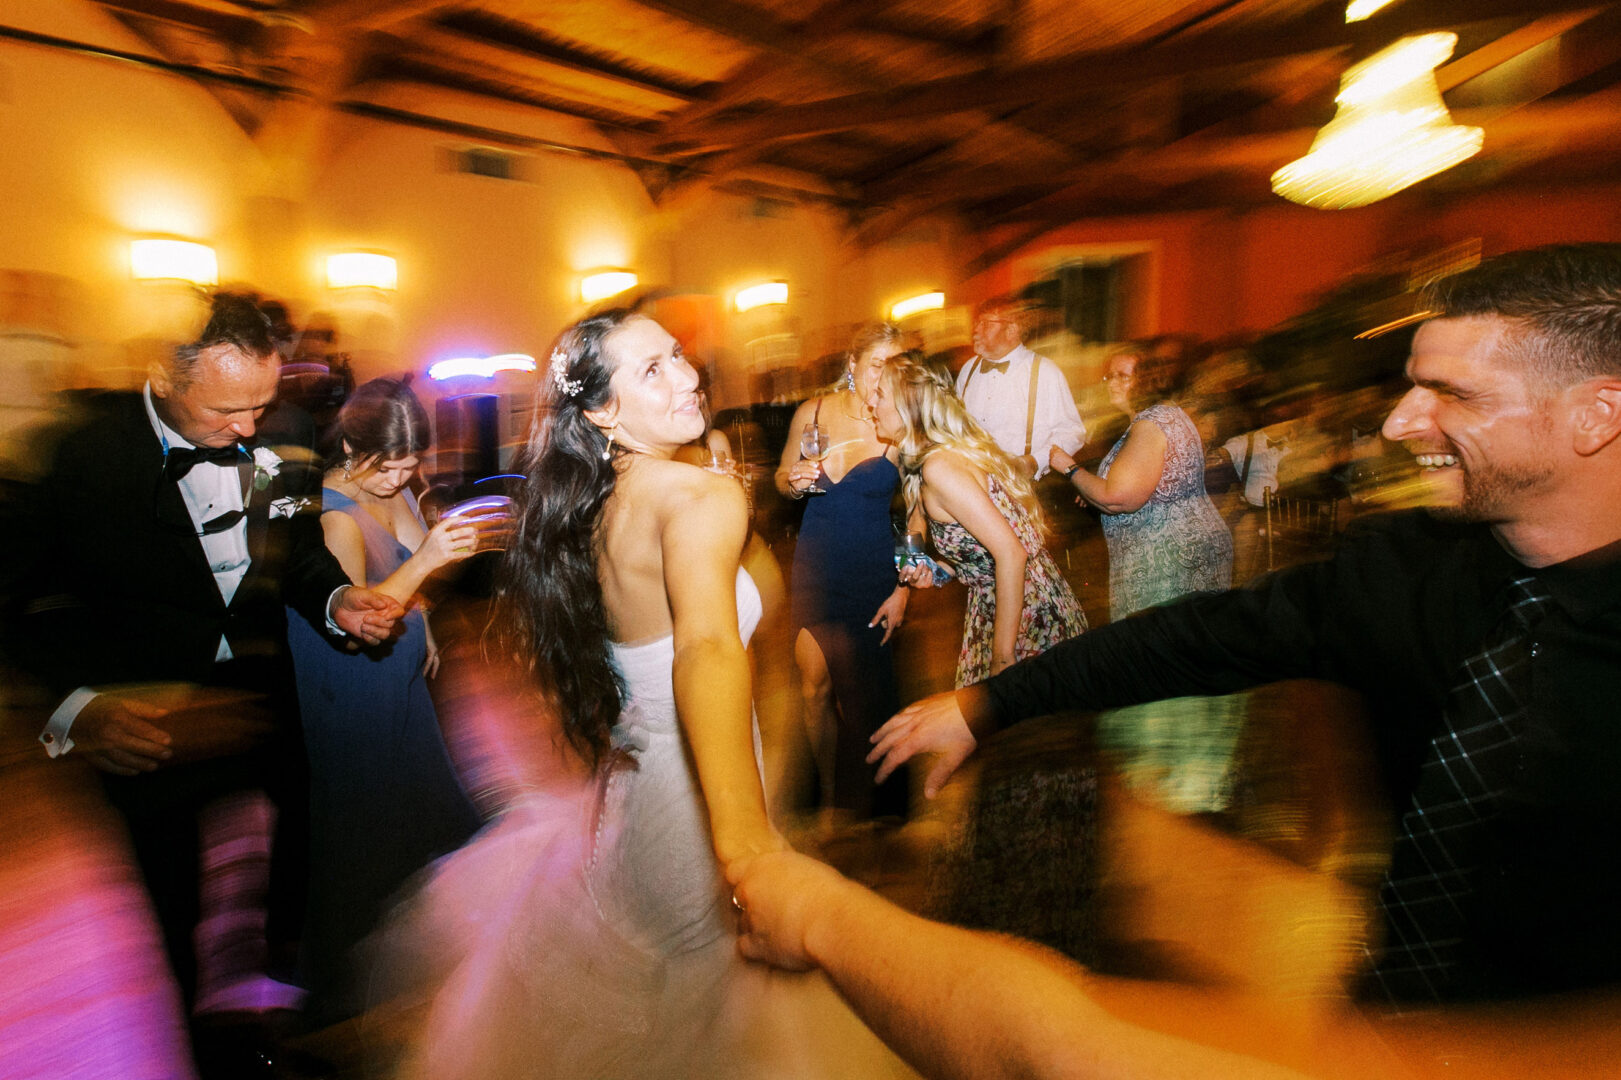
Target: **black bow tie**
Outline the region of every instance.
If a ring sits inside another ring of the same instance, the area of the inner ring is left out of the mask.
[[[183,447],[169,448],[164,459],[164,471],[167,478],[177,482],[187,475],[194,466],[204,461],[225,466],[235,466],[243,460],[243,452],[239,444],[234,443],[221,447],[213,448],[199,447],[195,448]]]
[[[203,523],[201,527],[201,533],[206,536],[228,531],[245,518],[246,510],[237,509],[223,513]]]
[[[1007,373],[1010,367],[1011,361],[1005,359],[998,362],[993,362],[987,361],[982,358],[980,362],[981,370],[986,373]]]

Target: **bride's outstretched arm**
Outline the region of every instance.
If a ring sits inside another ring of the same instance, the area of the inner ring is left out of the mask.
[[[716,855],[722,863],[784,845],[768,822],[760,777],[753,750],[750,670],[737,623],[736,578],[747,531],[747,507],[741,487],[728,478],[694,470],[677,491],[667,492],[661,536],[665,584],[670,603],[674,638],[673,684],[678,716],[691,750],[710,818]]]

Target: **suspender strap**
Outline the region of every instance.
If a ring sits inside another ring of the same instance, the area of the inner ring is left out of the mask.
[[[1040,370],[1040,358],[1032,353],[1030,381],[1028,395],[1024,455],[1030,456],[1032,448],[1033,434]],[[979,370],[981,358],[976,354],[972,359],[962,383],[962,391],[964,398],[972,380]]]
[[[1033,430],[1040,370],[1040,358],[1032,353],[1025,436],[1024,456],[1030,456],[1032,449]]]

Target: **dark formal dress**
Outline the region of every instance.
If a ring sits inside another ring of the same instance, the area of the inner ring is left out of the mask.
[[[828,492],[808,497],[794,557],[791,584],[791,613],[795,627],[809,629],[825,657],[839,716],[832,799],[837,808],[878,815],[906,813],[906,778],[893,777],[875,791],[872,778],[876,768],[865,763],[871,733],[899,709],[891,645],[881,644],[885,630],[868,624],[897,585],[890,503],[900,479],[897,469],[886,457],[878,456],[859,462],[836,484],[823,477],[819,484]]]
[[[433,859],[462,845],[480,825],[479,816],[462,788],[448,756],[424,675],[426,640],[422,612],[416,608],[400,623],[401,633],[378,647],[351,652],[299,619],[290,620],[289,640],[295,663],[311,778],[311,889],[304,961],[312,990],[311,1009],[318,1019],[335,1020],[356,1012],[360,1003],[348,981],[351,950],[373,929],[390,896]],[[359,525],[365,545],[367,584],[381,583],[411,556],[411,552],[356,503],[337,491],[323,490],[323,511],[346,513]],[[413,495],[402,493],[420,519]]]

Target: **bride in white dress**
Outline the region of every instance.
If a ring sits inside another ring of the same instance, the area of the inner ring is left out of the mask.
[[[524,454],[516,536],[500,574],[493,627],[501,656],[528,668],[574,751],[595,771],[591,788],[579,797],[531,793],[439,868],[385,936],[385,991],[415,990],[429,1002],[401,1065],[401,1075],[424,1080],[633,1077],[843,1077],[908,1075],[820,981],[753,968],[735,955],[736,921],[721,867],[786,845],[766,818],[745,643],[760,615],[760,596],[739,565],[748,527],[745,497],[736,481],[670,459],[677,448],[704,434],[695,373],[672,336],[652,320],[621,310],[586,318],[563,333],[540,382],[534,427]]]

